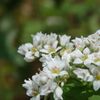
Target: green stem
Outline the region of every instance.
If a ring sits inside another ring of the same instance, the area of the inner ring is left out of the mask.
[[[44,100],[47,100],[48,98],[48,96],[44,96]]]

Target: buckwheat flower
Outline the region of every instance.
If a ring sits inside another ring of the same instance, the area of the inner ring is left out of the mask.
[[[62,93],[63,95],[63,89],[62,91],[61,87],[58,86],[55,90],[54,93],[54,99],[57,100],[63,100]]]
[[[68,74],[66,70],[65,70],[67,66],[66,63],[66,61],[61,59],[59,56],[55,56],[53,59],[52,56],[48,56],[47,59],[44,57],[46,59],[41,61],[45,61],[43,63],[43,71],[47,73],[53,77],[55,78],[57,76],[63,76],[64,74]],[[48,61],[48,59],[49,59],[49,60]]]
[[[97,66],[100,66],[100,52],[95,52],[91,54],[90,54],[87,59],[85,63],[85,64],[87,67],[93,64]],[[86,65],[86,63],[87,63],[87,64]]]
[[[41,91],[41,95],[43,96],[47,96],[49,93],[53,93],[56,87],[57,87],[57,83],[53,80],[48,80],[46,84],[45,84],[40,87]]]
[[[34,48],[36,48],[41,49],[45,42],[46,36],[46,34],[41,33],[43,32],[39,32],[34,35],[32,35],[33,44]]]
[[[31,100],[40,100],[40,96],[46,96],[50,93],[53,93],[56,87],[57,87],[57,83],[55,81],[48,77],[47,73],[41,72],[39,73],[41,74],[37,74],[32,76],[32,81],[31,79],[27,80],[25,80],[25,83],[23,85],[24,89],[25,87],[27,91],[26,92],[27,95],[33,98],[29,99]]]
[[[91,62],[98,66],[100,66],[100,52],[96,52],[98,53],[93,53],[93,62]]]
[[[18,53],[21,53],[19,54],[24,55],[24,60],[28,62],[32,62],[34,59],[39,57],[40,55],[39,51],[40,49],[41,47],[42,49],[43,42],[45,35],[44,35],[40,32],[35,35],[32,35],[33,43],[28,43],[21,45],[18,49]]]
[[[93,84],[93,89],[96,91],[100,89],[100,68],[95,66],[92,66],[92,68],[90,64],[90,67],[89,67],[91,72],[94,77]]]
[[[90,42],[90,46],[93,51],[95,51],[100,50],[100,30],[97,31],[93,34],[88,36],[88,41]]]
[[[48,74],[43,71],[40,71],[39,75],[37,72],[36,74],[32,76],[32,80],[34,80],[38,85],[42,85],[46,84],[48,80],[51,80],[51,78]]]
[[[76,38],[72,40],[72,41],[77,49],[81,50],[82,51],[86,45],[85,40],[84,42],[84,37],[78,38],[76,36]]]
[[[48,54],[52,54],[57,52],[61,47],[58,47],[58,43],[57,36],[55,33],[51,33],[51,34],[46,36],[45,41],[45,42],[42,49],[40,51],[41,53]]]
[[[72,37],[65,35],[59,35],[60,45],[62,46],[66,46],[66,43],[67,45],[70,41],[70,38]]]
[[[71,52],[73,49],[73,43],[70,42],[70,38],[72,37],[65,35],[59,35],[59,40],[61,48],[60,53],[61,56],[65,55],[67,53],[71,53]]]
[[[49,74],[42,71],[40,73],[32,76],[32,80],[39,86],[40,94],[40,95],[45,96],[52,92],[53,92],[57,85],[57,83],[55,83],[53,79],[48,75]]]
[[[23,87],[27,89],[27,90],[26,94],[31,97],[33,97],[29,100],[40,100],[40,95],[39,91],[40,93],[38,85],[33,81],[29,79],[30,80],[25,80],[25,84],[24,82]]]
[[[91,42],[95,43],[96,42],[100,41],[100,30],[98,30],[93,34],[88,36],[88,40]],[[100,43],[100,42],[99,42],[99,43]]]
[[[19,54],[24,55],[32,49],[33,45],[31,43],[27,43],[22,45],[18,48],[18,53],[21,53]]]
[[[74,58],[79,58],[84,55],[82,53],[79,49],[76,49],[71,53],[71,57]]]
[[[92,52],[95,52],[100,51],[100,41],[98,41],[94,43],[92,42],[90,42],[90,48]]]
[[[90,73],[88,69],[84,69],[78,68],[74,70],[73,73],[76,74],[77,78],[79,78],[87,82],[89,82],[93,81],[94,78],[93,77]]]
[[[39,53],[36,48],[35,49],[31,43],[27,43],[22,45],[18,48],[18,53],[21,53],[19,54],[24,55],[24,60],[28,62],[30,62],[34,60],[36,58],[34,57],[39,57]]]
[[[74,59],[73,65],[74,64],[82,64],[82,62],[85,66],[86,65],[90,64],[93,60],[93,58],[92,58],[90,49],[87,47],[84,49],[83,49],[82,53],[81,51],[76,49],[76,50],[72,52],[72,56]]]
[[[62,58],[61,56],[62,60],[65,60],[67,68],[66,66],[66,70],[68,70],[72,68],[72,66],[70,66],[70,62],[72,62],[72,60],[71,53],[69,53],[65,52],[62,56]]]

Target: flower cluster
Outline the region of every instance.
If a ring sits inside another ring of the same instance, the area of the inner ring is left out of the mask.
[[[74,78],[76,78],[82,81],[84,81],[88,83],[92,83],[93,85],[93,89],[96,91],[100,89],[100,30],[97,31],[97,32],[87,37],[82,37],[80,38],[76,37],[75,39],[71,39],[71,37],[66,35],[58,35],[54,33],[48,34],[44,34],[40,32],[35,35],[32,35],[33,43],[28,43],[21,45],[18,49],[18,53],[19,53],[24,56],[24,60],[28,62],[32,62],[33,61],[37,58],[42,62],[42,70],[31,77],[33,79],[25,80],[25,84],[24,82],[23,87],[27,89],[26,95],[27,93],[27,95],[32,97],[31,100],[40,100],[40,98],[41,96],[46,97],[51,93],[53,93],[53,96],[55,100],[63,100],[62,93],[63,95],[63,91],[62,87],[63,87],[66,82],[67,84],[68,79],[74,76]]]

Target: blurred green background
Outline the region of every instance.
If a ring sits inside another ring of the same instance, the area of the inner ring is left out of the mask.
[[[31,77],[37,70],[37,66],[38,68],[41,64],[38,63],[38,61],[31,63],[26,63],[21,56],[17,53],[17,49],[20,44],[31,41],[31,35],[41,31],[42,32],[46,33],[55,32],[58,34],[65,34],[73,36],[71,37],[79,36],[83,35],[86,36],[93,33],[98,29],[100,28],[100,0],[0,0],[0,100],[29,100],[29,99],[25,94],[25,92],[21,85],[24,81],[24,79],[28,79],[28,77]]]

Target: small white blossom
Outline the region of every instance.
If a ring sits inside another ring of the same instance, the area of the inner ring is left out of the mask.
[[[53,33],[51,33],[51,34],[46,36],[45,41],[45,42],[42,49],[39,51],[46,54],[48,54],[56,53],[61,47],[58,47],[58,44],[57,35]]]
[[[87,66],[89,64],[93,61],[92,55],[89,53],[91,53],[89,48],[88,47],[86,48],[81,52],[80,50],[76,49],[76,50],[71,53],[73,54],[71,54],[74,60],[74,62],[72,63],[77,64],[82,64],[82,63]]]
[[[72,41],[77,49],[82,50],[83,50],[86,45],[86,40],[85,42],[83,37],[79,38],[76,37],[76,38],[72,40]]]
[[[90,42],[90,46],[92,50],[97,51],[95,50],[100,50],[100,30],[97,30],[99,31],[95,31],[97,32],[93,34],[88,36],[88,41]]]
[[[93,89],[96,91],[100,89],[100,68],[95,66],[92,66],[92,68],[90,64],[90,67],[89,67],[91,72],[94,77],[93,84]]]
[[[93,53],[93,63],[98,66],[100,66],[100,52],[96,52],[98,53]]]
[[[93,81],[93,77],[89,72],[89,70],[85,69],[77,68],[77,69],[73,71],[75,75],[76,73],[77,77],[85,81],[89,82]]]
[[[66,54],[67,53],[71,53],[71,52],[73,49],[73,43],[70,42],[70,38],[72,37],[65,35],[59,35],[59,40],[61,41],[59,41],[61,46],[60,55],[62,56]]]
[[[27,89],[26,95],[27,93],[27,95],[32,97],[31,100],[33,100],[34,97],[34,100],[40,100],[40,95],[39,91],[40,93],[38,85],[32,80],[28,79],[30,80],[25,80],[25,84],[24,82],[23,87]]]
[[[61,35],[63,36],[59,35],[60,43],[60,45],[64,47],[65,46],[70,42],[70,38],[72,37],[65,35]]]
[[[24,60],[27,60],[25,61],[30,62],[34,60],[36,58],[34,57],[39,57],[39,53],[36,47],[35,49],[34,47],[31,43],[27,43],[22,45],[18,48],[18,53],[21,53],[19,54],[24,55]]]
[[[63,95],[63,89],[62,91],[61,87],[58,86],[55,90],[54,93],[54,99],[57,100],[63,100],[62,93]]]
[[[18,53],[21,53],[19,54],[24,55],[32,49],[33,45],[31,43],[27,43],[22,45],[18,48]]]
[[[66,63],[66,61],[62,59],[58,56],[57,56],[53,58],[51,57],[53,56],[47,56],[49,57],[45,56],[44,59],[46,60],[42,60],[43,62],[43,71],[49,74],[50,75],[55,78],[55,77],[60,75],[61,76],[65,75],[63,74],[68,74],[66,70],[65,70],[67,66]],[[45,57],[46,57],[46,58],[45,59]]]
[[[75,49],[71,54],[72,58],[79,58],[84,55],[82,53],[79,49]]]

